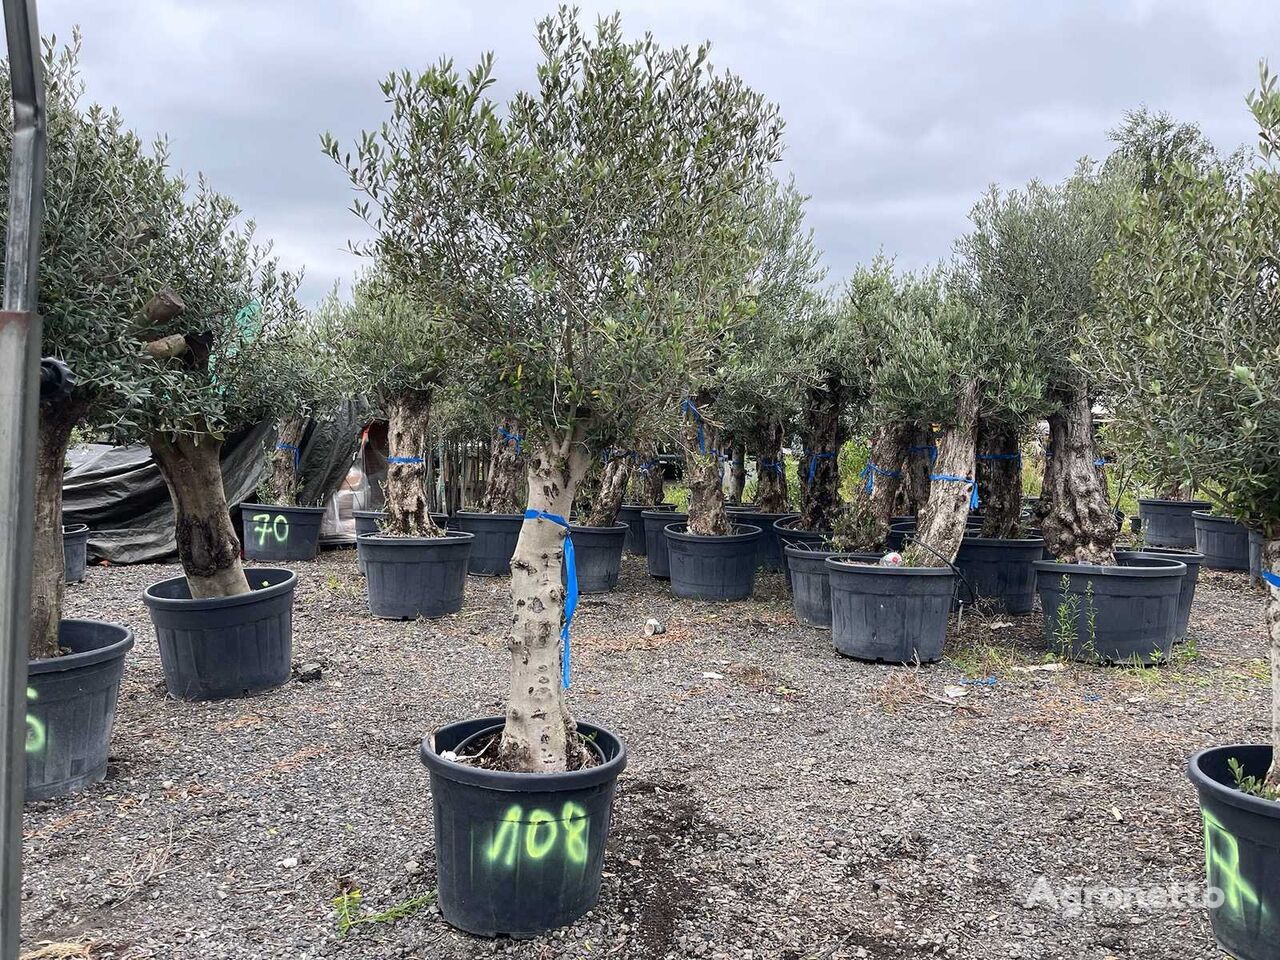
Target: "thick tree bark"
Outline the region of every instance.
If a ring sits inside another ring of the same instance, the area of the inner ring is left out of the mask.
[[[1280,586],[1267,583],[1267,603],[1266,608],[1271,676],[1272,702],[1271,741],[1273,748],[1272,764],[1266,778],[1266,786],[1280,791]],[[1264,534],[1263,570],[1280,576],[1280,522],[1269,524]]]
[[[1168,484],[1157,493],[1157,499],[1179,501],[1186,501],[1192,499],[1193,489],[1191,485],[1183,482],[1176,482]]]
[[[67,449],[73,429],[87,411],[87,402],[74,398],[62,402],[40,404],[38,421],[31,612],[31,630],[29,642],[29,658],[34,659],[52,658],[59,654],[58,634],[65,593],[65,573],[62,528],[62,483]]]
[[[584,524],[595,527],[610,527],[616,524],[619,510],[623,501],[635,456],[629,453],[614,453],[604,465],[599,490],[594,498]]]
[[[745,449],[739,445],[733,445],[729,459],[726,463],[728,484],[727,501],[734,505],[741,505],[745,488],[746,477],[745,468]]]
[[[566,595],[563,579],[565,528],[545,519],[525,519],[511,563],[513,615],[509,647],[511,655],[511,675],[500,755],[502,767],[527,772],[557,772],[567,770],[576,727],[566,704],[561,674],[560,633]],[[589,458],[581,442],[581,429],[570,436],[538,450],[528,458],[528,508],[568,519],[579,480],[586,472]]]
[[[978,437],[977,474],[984,518],[982,536],[995,538],[1011,538],[1019,533],[1022,502],[1022,467],[1018,430],[1012,426],[985,420],[979,424]]]
[[[221,441],[209,436],[194,437],[154,435],[148,441],[152,454],[167,485],[175,511],[175,533],[179,558],[187,578],[192,598],[225,597],[247,593],[250,589],[240,562],[240,543],[230,519],[220,466]]]
[[[958,393],[955,423],[945,428],[938,442],[938,456],[931,473],[931,487],[929,500],[918,521],[916,538],[921,544],[908,546],[904,559],[910,565],[927,567],[942,566],[954,561],[963,538],[971,501],[975,471],[976,440],[979,387],[970,383]],[[962,480],[932,479],[937,477],[958,477]]]
[[[1111,564],[1115,562],[1114,543],[1117,533],[1114,511],[1107,498],[1102,468],[1098,466],[1091,402],[1087,396],[1076,395],[1066,399],[1060,411],[1048,417],[1051,447],[1046,461],[1044,490],[1037,510],[1047,547],[1056,558],[1068,562],[1092,564]]]
[[[297,417],[284,420],[278,425],[276,445],[270,456],[268,466],[267,489],[270,495],[269,503],[287,506],[299,506],[297,499],[301,483],[299,464],[301,443],[305,422],[304,418]]]
[[[762,513],[784,513],[788,507],[789,495],[782,450],[785,432],[782,423],[775,421],[767,424],[760,433],[760,447],[757,459],[757,489],[755,503]]]
[[[821,384],[809,388],[802,432],[805,451],[799,465],[801,484],[801,517],[796,527],[806,530],[829,530],[833,528],[836,513],[840,505],[838,454],[844,438],[842,418],[844,399],[844,387],[838,376],[830,375]]]
[[[388,463],[384,488],[386,517],[382,525],[382,532],[394,536],[434,538],[444,536],[445,532],[431,519],[425,484],[429,457],[429,423],[433,394],[431,389],[400,394],[386,402],[388,421]]]
[[[665,501],[664,467],[658,462],[656,446],[644,446],[639,453],[640,466],[633,474],[631,485],[631,501],[639,504],[658,505]]]
[[[508,418],[499,423],[490,447],[489,469],[484,492],[480,502],[482,512],[511,514],[522,511],[519,482],[524,459],[523,452],[523,440],[519,425]]]
[[[872,440],[867,467],[862,477],[851,509],[837,522],[838,549],[851,551],[872,550],[882,548],[886,542],[893,512],[903,480],[901,466],[887,466],[891,464],[902,464],[912,432],[909,426],[898,424],[888,424],[878,429]]]
[[[903,467],[903,479],[902,490],[905,495],[907,513],[918,515],[924,508],[928,501],[931,483],[929,478],[937,452],[936,442],[930,426],[913,425],[910,429],[910,437]]]
[[[723,486],[722,464],[718,453],[718,433],[714,425],[701,418],[701,411],[709,407],[712,397],[701,393],[693,401],[697,414],[686,409],[681,419],[686,453],[685,477],[689,492],[687,529],[692,534],[704,536],[726,536],[732,532],[725,509]]]

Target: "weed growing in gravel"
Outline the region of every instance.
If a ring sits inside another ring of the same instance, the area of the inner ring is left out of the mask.
[[[1273,788],[1268,788],[1262,778],[1245,774],[1243,767],[1236,758],[1232,757],[1227,760],[1229,769],[1234,779],[1236,788],[1244,793],[1261,798],[1274,801],[1280,801],[1280,792]]]
[[[338,937],[343,938],[357,925],[395,921],[410,915],[435,902],[436,892],[432,891],[410,898],[379,913],[361,914],[362,893],[358,887],[352,886],[333,899],[337,923]]]

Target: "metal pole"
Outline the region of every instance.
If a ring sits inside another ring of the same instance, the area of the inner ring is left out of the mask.
[[[34,457],[40,369],[41,330],[37,289],[45,162],[45,104],[35,0],[2,0],[12,86],[14,124],[9,176],[9,203],[4,272],[3,310],[0,314],[0,960],[17,960],[19,947],[22,874],[22,812],[25,781],[26,694],[30,607],[30,577],[33,558]]]

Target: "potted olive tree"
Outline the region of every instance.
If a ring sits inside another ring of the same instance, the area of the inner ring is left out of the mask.
[[[1264,66],[1260,87],[1248,100],[1260,128],[1258,153],[1239,162],[1165,165],[1155,185],[1133,193],[1114,248],[1105,258],[1099,276],[1104,309],[1093,314],[1087,332],[1088,362],[1117,416],[1145,428],[1151,447],[1177,435],[1188,473],[1214,492],[1217,508],[1234,517],[1260,519],[1265,542],[1263,572],[1267,585],[1266,616],[1272,679],[1271,743],[1212,746],[1191,758],[1189,773],[1201,799],[1208,884],[1222,891],[1221,903],[1210,910],[1214,934],[1224,950],[1244,960],[1267,960],[1280,940],[1280,660],[1280,411],[1273,400],[1280,392],[1280,304],[1275,297],[1275,253],[1280,247],[1280,92]]]
[[[130,318],[140,313],[159,287],[164,225],[174,194],[161,145],[148,152],[115,111],[80,103],[84,89],[78,73],[79,33],[67,48],[46,50],[43,67],[46,84],[47,134],[44,225],[39,266],[39,310],[43,318],[42,353],[62,359],[74,371],[74,388],[39,404],[36,471],[35,533],[27,697],[26,798],[41,799],[63,795],[104,779],[110,737],[126,654],[135,641],[127,626],[84,619],[62,619],[65,583],[62,483],[67,448],[74,429],[85,426],[108,433],[128,429],[134,401],[145,389],[132,367],[137,344],[129,338]],[[6,106],[0,140],[6,157],[12,152],[12,111]],[[6,105],[12,98],[8,71],[2,71],[0,85]],[[0,212],[9,210],[8,183],[0,179]]]
[[[596,902],[615,779],[626,761],[622,743],[612,732],[574,721],[565,699],[574,580],[563,581],[569,512],[590,456],[584,441],[643,393],[656,409],[673,401],[685,370],[700,361],[738,319],[741,290],[732,285],[748,256],[743,201],[777,153],[781,129],[774,109],[735,78],[710,68],[705,50],[663,49],[651,38],[625,41],[616,15],[585,32],[573,12],[563,10],[537,27],[543,58],[534,90],[518,93],[501,112],[484,96],[492,83],[490,57],[464,77],[445,61],[419,75],[395,73],[383,84],[391,114],[378,131],[363,135],[345,166],[362,198],[356,208],[376,232],[367,249],[408,292],[458,322],[482,362],[466,372],[474,389],[499,397],[523,428],[529,500],[512,564],[511,676],[505,717],[476,718],[445,726],[423,742],[422,757],[431,772],[440,906],[449,922],[473,932],[529,935],[573,921]],[[341,161],[338,145],[327,137],[328,152]]]

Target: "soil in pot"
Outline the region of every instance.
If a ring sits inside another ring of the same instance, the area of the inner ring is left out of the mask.
[[[1139,499],[1139,516],[1144,545],[1188,549],[1196,548],[1196,540],[1193,513],[1210,508],[1210,502],[1198,500],[1187,501],[1154,499]]]
[[[644,510],[641,515],[644,526],[646,546],[646,564],[648,575],[660,579],[669,579],[670,572],[668,544],[665,535],[665,527],[673,523],[682,524],[687,521],[687,514],[664,509]]]
[[[469,563],[468,572],[480,576],[500,576],[510,574],[510,563],[524,520],[523,514],[493,514],[465,511],[460,511],[451,518],[457,530],[474,535]]]
[[[58,657],[28,662],[26,733],[26,800],[43,800],[70,794],[105,779],[110,741],[126,655],[135,642],[128,627],[98,621],[70,619],[59,622],[59,645],[71,652]]]
[[[1197,753],[1189,762],[1188,775],[1197,790],[1202,814],[1207,887],[1221,891],[1221,903],[1210,907],[1211,926],[1218,944],[1237,960],[1276,960],[1280,955],[1280,802],[1256,796],[1238,790],[1228,762],[1233,759],[1241,765],[1245,776],[1264,777],[1271,761],[1272,747],[1251,744],[1214,747]]]
[[[571,525],[570,532],[572,537],[579,592],[583,594],[593,594],[609,592],[615,588],[618,582],[624,545],[630,529],[628,524],[620,522],[609,528]]]
[[[1195,543],[1195,550],[1204,556],[1204,565],[1210,569],[1227,570],[1249,570],[1249,551],[1248,528],[1234,519],[1215,516],[1205,511],[1196,511],[1193,515]]]
[[[641,505],[641,504],[623,504],[619,509],[617,520],[628,525],[628,530],[625,540],[625,551],[631,555],[642,556],[647,555],[647,543],[642,512],[647,511],[674,511],[675,507],[671,504]]]
[[[142,595],[155,628],[167,688],[170,695],[182,700],[208,700],[243,696],[280,686],[290,678],[292,646],[292,607],[297,575],[283,568],[249,568],[244,571],[252,591],[233,597],[192,599],[185,576],[162,581],[147,588]]]
[[[626,749],[618,738],[605,729],[579,721],[578,729],[598,753],[599,765],[564,773],[535,774],[494,771],[459,763],[441,756],[476,735],[502,729],[503,718],[487,718],[450,724],[423,741],[419,755],[430,773],[438,879],[438,904],[445,919],[455,927],[478,935],[529,938],[572,923],[597,904],[617,778],[626,765]]]
[[[281,562],[314,559],[318,552],[321,524],[325,511],[322,507],[271,506],[244,502],[240,506],[243,532],[242,541],[245,558],[256,561]]]
[[[1173,559],[1141,554],[1130,563],[1109,566],[1036,561],[1037,588],[1044,613],[1044,635],[1048,648],[1081,661],[1134,665],[1153,665],[1167,660],[1175,637],[1182,581],[1188,571],[1186,565]]]
[[[87,544],[89,529],[86,524],[63,525],[64,577],[66,583],[79,583],[85,578],[87,565]]]
[[[763,533],[758,526],[743,524],[734,524],[734,533],[726,536],[701,536],[689,533],[684,523],[671,523],[665,529],[669,554],[671,590],[675,596],[690,599],[728,601],[749,598],[753,592],[758,559],[758,542]]]
[[[797,620],[809,625],[825,629],[831,629],[831,601],[829,579],[825,561],[829,557],[837,557],[857,562],[874,563],[881,559],[877,553],[844,553],[818,548],[812,548],[804,543],[785,546],[784,551],[793,588],[792,595],[793,607]]]
[[[1036,579],[1033,563],[1042,559],[1044,554],[1044,540],[1040,537],[1011,539],[987,538],[967,534],[963,539],[954,563],[977,599],[990,601],[1009,615],[1022,615],[1030,613],[1034,606]],[[961,599],[969,599],[962,590]]]
[[[1189,618],[1199,577],[1200,568],[1204,559],[1202,555],[1194,552],[1164,548],[1145,548],[1140,551],[1116,551],[1117,562],[1123,565],[1139,565],[1141,556],[1146,555],[1175,560],[1184,563],[1187,567],[1187,572],[1182,581],[1180,592],[1174,642],[1182,642],[1187,638],[1189,627]]]
[[[468,563],[474,537],[470,534],[458,532],[436,538],[394,537],[371,533],[361,536],[356,540],[364,558],[367,581],[366,585],[370,612],[376,617],[390,619],[434,619],[459,611],[463,606]]]
[[[853,658],[894,663],[933,662],[941,658],[956,580],[952,568],[893,567],[859,563],[832,556],[825,561],[830,582],[832,639],[838,652]]]

